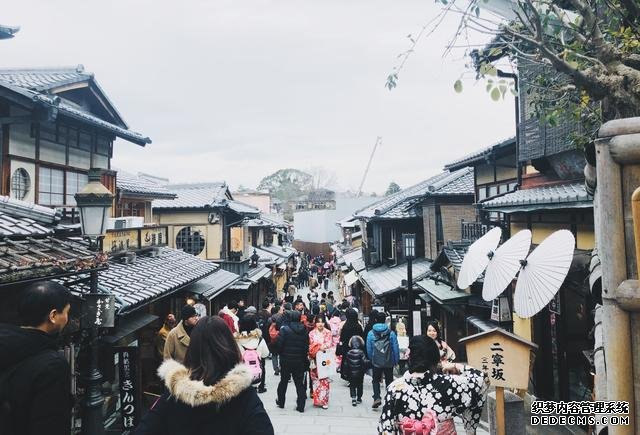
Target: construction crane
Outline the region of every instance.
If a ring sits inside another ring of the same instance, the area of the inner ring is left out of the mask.
[[[382,137],[378,136],[375,143],[372,151],[361,182],[358,190],[357,197],[360,197],[362,193],[362,189],[364,185],[367,176],[375,153],[377,148],[381,143],[382,139]]]

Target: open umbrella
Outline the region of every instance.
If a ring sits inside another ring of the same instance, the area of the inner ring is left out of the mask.
[[[500,227],[495,227],[488,232],[472,244],[465,255],[457,281],[457,285],[460,289],[464,289],[470,286],[482,273],[487,266],[493,253],[498,245],[500,240],[502,231]]]
[[[514,298],[514,307],[517,314],[523,318],[531,317],[543,309],[555,296],[567,275],[572,261],[575,244],[575,238],[569,230],[561,230],[555,232],[543,241],[527,258],[523,263],[516,286]]]
[[[531,243],[531,230],[521,230],[498,248],[493,255],[486,269],[483,286],[482,295],[483,299],[487,301],[491,301],[501,294],[514,278],[520,269],[521,265],[521,261],[525,259],[529,251]]]

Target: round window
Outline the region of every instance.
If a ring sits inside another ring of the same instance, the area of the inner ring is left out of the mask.
[[[205,240],[200,231],[194,230],[190,227],[186,227],[181,229],[176,236],[176,245],[177,249],[181,249],[185,252],[189,253],[193,255],[198,255],[204,250],[205,244]]]
[[[28,193],[30,189],[30,178],[28,172],[23,168],[19,168],[14,171],[12,178],[12,190],[11,188],[12,197],[21,200],[25,198]]]

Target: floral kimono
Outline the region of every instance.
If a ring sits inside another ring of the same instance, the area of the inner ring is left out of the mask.
[[[452,419],[455,415],[462,418],[466,431],[473,431],[478,426],[488,384],[486,375],[479,370],[468,367],[459,375],[451,375],[427,372],[423,373],[406,373],[389,385],[384,401],[384,405],[378,426],[378,434],[390,435],[398,433],[398,423],[406,417],[412,419],[419,420],[430,411],[435,412],[439,420],[437,434],[450,433],[456,434]]]
[[[321,332],[314,328],[309,334],[309,356],[312,362],[311,365],[310,375],[313,387],[313,402],[314,406],[327,406],[329,401],[330,379],[318,379],[317,369],[315,366],[315,361],[316,355],[321,349],[323,345],[330,349],[333,345],[332,334],[330,330],[325,329]]]

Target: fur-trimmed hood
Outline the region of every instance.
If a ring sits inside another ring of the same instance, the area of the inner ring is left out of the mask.
[[[208,386],[201,381],[192,380],[189,375],[189,371],[185,366],[174,360],[168,359],[163,362],[158,370],[158,375],[164,382],[172,397],[192,407],[202,406],[211,404],[222,405],[234,398],[251,386],[252,380],[252,376],[249,370],[245,364],[239,363],[214,385]]]
[[[256,349],[258,346],[262,337],[262,331],[257,328],[249,332],[244,331],[240,333],[233,333],[234,337],[237,343],[241,346],[248,349]]]

